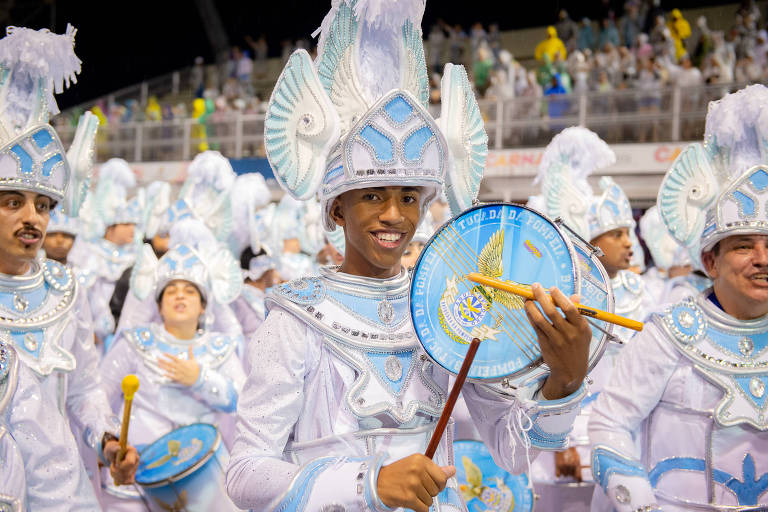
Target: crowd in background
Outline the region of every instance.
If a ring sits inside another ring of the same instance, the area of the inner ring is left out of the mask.
[[[665,11],[658,0],[628,0],[619,14],[608,9],[600,20],[585,18],[575,21],[565,9],[561,10],[530,58],[516,59],[505,44],[498,24],[484,25],[478,22],[468,27],[439,20],[423,33],[432,88],[430,101],[439,104],[441,71],[446,62],[465,64],[479,97],[491,100],[516,100],[504,115],[513,119],[547,119],[547,128],[527,133],[504,133],[511,144],[536,143],[538,135],[558,131],[572,122],[556,123],[557,118],[574,115],[579,105],[575,95],[588,94],[590,114],[645,113],[652,114],[669,110],[669,94],[664,94],[665,88],[675,85],[692,90],[682,96],[682,110],[703,109],[707,102],[729,92],[725,87],[702,95],[699,85],[768,82],[768,34],[765,29],[765,18],[754,0],[743,0],[729,31],[710,30],[706,17],[688,21],[678,9]],[[215,132],[215,125],[231,120],[232,113],[263,114],[274,77],[267,57],[271,54],[264,34],[255,39],[246,36],[243,45],[232,47],[228,57],[216,65],[206,65],[202,57],[196,58],[190,71],[185,73],[181,89],[188,92],[161,98],[150,96],[144,106],[134,99],[95,107],[103,125],[137,121],[167,121],[192,118],[207,126],[209,133]],[[658,123],[648,121],[647,126],[625,128],[634,132],[628,135],[640,142],[660,140]],[[299,47],[316,52],[312,41],[305,38],[295,41],[282,41],[280,55],[283,63]],[[688,123],[682,127],[684,139],[695,137],[699,128]],[[604,133],[597,132],[611,140],[609,129]]]

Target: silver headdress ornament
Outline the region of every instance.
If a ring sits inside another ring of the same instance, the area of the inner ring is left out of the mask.
[[[0,190],[25,190],[40,193],[62,203],[66,213],[76,216],[85,196],[92,168],[93,154],[93,142],[98,124],[97,118],[88,112],[81,117],[74,140],[67,154],[55,131],[48,123],[49,117],[59,112],[53,93],[60,93],[74,81],[81,68],[81,62],[74,53],[74,38],[77,30],[69,24],[65,34],[58,35],[46,30],[35,30],[19,27],[7,27],[6,36],[0,42]]]
[[[593,239],[593,224],[595,232],[600,229],[599,222],[592,220],[592,208],[595,200],[592,189],[587,180],[592,173],[614,163],[616,158],[614,153],[605,142],[601,140],[597,134],[585,128],[576,126],[567,128],[554,137],[543,153],[536,181],[542,184],[542,196],[534,196],[530,203],[534,208],[543,206],[543,213],[553,218],[559,217],[580,236],[587,240]]]
[[[709,104],[707,113],[704,144],[694,143],[681,152],[667,173],[660,188],[657,201],[661,215],[671,234],[682,244],[692,249],[692,255],[697,255],[712,248],[719,241],[729,236],[739,234],[768,234],[768,88],[762,85],[752,85]]]
[[[613,179],[607,176],[603,176],[598,183],[603,191],[602,195],[595,197],[589,213],[590,233],[589,240],[593,240],[603,234],[618,228],[628,228],[631,232],[636,225],[629,200],[619,185],[615,183]]]
[[[79,233],[79,224],[78,219],[67,215],[62,212],[62,206],[58,206],[53,210],[51,210],[48,224],[46,230],[46,234],[55,233],[64,233],[76,237]]]
[[[231,206],[231,192],[236,176],[229,160],[217,151],[206,151],[197,155],[189,165],[187,172],[187,177],[179,195],[179,199],[169,208],[168,223],[171,225],[180,220],[191,217],[204,223],[216,237],[218,241],[227,242],[233,230]]]
[[[131,203],[128,198],[129,191],[136,187],[136,179],[133,171],[125,160],[118,158],[113,158],[99,166],[97,182],[95,188],[89,191],[82,209],[82,218],[87,224],[85,234],[87,238],[98,238],[103,237],[106,229],[111,225],[127,223],[137,225],[140,221],[140,206],[136,203]]]
[[[640,234],[645,241],[655,264],[660,269],[668,269],[673,266],[680,263],[681,259],[687,255],[680,245],[669,233],[660,215],[658,206],[654,205],[644,213],[639,222]]]
[[[487,154],[487,139],[478,107],[463,67],[447,64],[442,81],[442,116],[436,122],[428,112],[429,87],[420,26],[425,4],[424,0],[334,0],[331,10],[321,24],[317,59],[313,63],[306,51],[298,50],[292,54],[274,88],[265,118],[265,144],[269,161],[281,186],[297,199],[305,200],[318,193],[323,213],[323,223],[326,230],[333,231],[336,227],[329,215],[332,200],[346,191],[368,187],[391,186],[411,186],[425,188],[423,209],[445,188],[452,209],[457,212],[471,205],[477,194]]]
[[[175,224],[170,230],[169,251],[158,260],[149,244],[145,244],[137,260],[131,278],[131,289],[136,297],[143,301],[152,294],[158,299],[169,282],[176,280],[189,281],[197,286],[203,298],[210,301],[213,297],[218,304],[229,304],[239,295],[242,280],[239,266],[228,249],[218,241],[202,222],[192,219],[184,219]]]

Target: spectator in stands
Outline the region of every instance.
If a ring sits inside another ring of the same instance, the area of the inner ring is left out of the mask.
[[[205,70],[203,57],[199,56],[195,58],[193,67],[190,74],[190,87],[193,92],[195,98],[202,97],[205,86]]]
[[[577,25],[570,17],[568,13],[565,9],[561,9],[558,14],[558,20],[555,26],[558,35],[564,43],[569,54],[577,49],[578,39],[578,33],[579,29]]]
[[[145,119],[148,121],[158,121],[162,120],[162,110],[160,105],[156,96],[153,95],[149,97],[147,105],[145,109]]]
[[[654,51],[652,46],[649,42],[649,38],[648,34],[642,33],[638,35],[636,45],[634,49],[635,55],[637,59],[646,59],[652,57]]]
[[[693,64],[697,67],[703,67],[705,59],[713,50],[713,43],[711,33],[711,31],[707,25],[707,20],[705,16],[699,16],[696,23],[698,34],[698,40],[692,45],[693,49],[691,53]]]
[[[683,41],[691,36],[691,28],[689,23],[682,15],[681,11],[678,9],[673,9],[671,12],[669,21],[667,23],[673,41],[675,45],[675,57],[678,61],[687,52]]]
[[[604,48],[606,44],[610,43],[614,47],[620,46],[620,40],[618,30],[610,17],[607,17],[602,20],[602,28],[599,34],[598,41],[598,48]]]
[[[625,47],[630,48],[635,44],[636,40],[642,29],[643,21],[641,18],[637,4],[629,1],[626,7],[626,11],[621,23],[622,39],[622,45]]]
[[[501,33],[499,29],[499,25],[497,23],[493,23],[489,25],[489,30],[487,36],[487,42],[492,54],[494,61],[497,62],[499,61],[499,54],[502,48],[502,40]]]
[[[435,72],[442,73],[443,63],[443,50],[445,43],[445,34],[442,27],[443,23],[442,20],[438,20],[431,28],[428,37],[428,51],[430,71]]]
[[[550,26],[546,28],[547,34],[545,39],[538,43],[535,49],[534,56],[536,60],[542,61],[545,54],[549,59],[550,61],[554,61],[558,54],[563,62],[567,57],[567,53],[566,48],[562,40],[558,36],[555,26]]]
[[[536,77],[538,84],[540,84],[543,89],[550,86],[552,78],[555,74],[555,70],[550,58],[548,54],[544,54],[542,58],[541,63],[536,72]]]
[[[635,86],[638,91],[638,111],[644,113],[659,113],[661,105],[661,90],[662,86],[661,71],[653,58],[642,60]],[[644,123],[639,126],[638,142],[646,142],[650,136],[651,141],[658,141],[658,123],[654,121],[648,123]]]
[[[547,108],[548,115],[551,121],[549,126],[551,135],[561,132],[565,127],[562,121],[557,121],[567,114],[570,107],[570,102],[566,94],[568,92],[562,83],[562,77],[557,73],[552,77],[550,86],[544,90],[544,96],[548,97]]]
[[[254,59],[254,74],[257,79],[265,79],[267,71],[268,46],[265,35],[261,34],[258,39],[254,41],[252,37],[246,36],[246,41],[253,51]]]
[[[485,30],[480,22],[476,22],[472,27],[470,33],[470,39],[471,55],[473,59],[477,59],[479,57],[478,50],[482,44],[486,42],[486,37],[487,35]]]
[[[252,85],[251,76],[253,69],[253,62],[247,51],[241,51],[239,47],[234,47],[234,55],[236,63],[235,75],[245,93],[252,96]]]
[[[756,64],[753,51],[748,51],[744,58],[738,61],[735,68],[735,81],[742,83],[755,83],[761,80],[762,69]]]
[[[487,89],[490,85],[490,74],[495,64],[490,50],[487,44],[482,44],[478,50],[478,54],[473,67],[475,87],[478,93],[482,96],[484,96]]]
[[[467,35],[464,31],[461,25],[456,25],[449,29],[449,50],[450,58],[449,62],[460,64],[464,62],[464,53],[467,39]]]
[[[663,15],[657,15],[654,20],[654,23],[649,35],[649,41],[653,49],[654,53],[660,53],[663,47],[666,43],[667,35],[666,37],[665,32],[669,33],[669,29],[666,25],[665,19]]]
[[[582,51],[595,49],[595,38],[591,20],[585,17],[581,22],[581,26],[578,33],[578,41],[577,43],[578,49]]]
[[[765,68],[768,61],[768,32],[764,29],[761,30],[756,33],[756,41],[754,49],[754,63],[761,70]]]

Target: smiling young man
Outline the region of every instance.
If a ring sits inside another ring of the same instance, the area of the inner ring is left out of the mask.
[[[291,56],[274,90],[265,122],[266,151],[281,185],[296,198],[309,198],[318,192],[326,231],[343,230],[346,251],[340,268],[324,267],[318,276],[301,278],[275,287],[266,299],[268,317],[248,343],[250,373],[238,404],[238,431],[227,472],[228,494],[239,507],[260,510],[426,510],[465,511],[455,477],[451,433],[443,438],[433,460],[423,455],[446,401],[450,376],[429,363],[412,328],[409,310],[409,276],[400,259],[432,201],[445,190],[453,204],[471,204],[478,188],[461,188],[472,181],[478,187],[487,141],[466,74],[460,67],[447,66],[443,87],[445,134],[426,110],[428,92],[419,28],[425,4],[421,0],[375,3],[383,12],[346,0],[333,7],[323,24],[317,61],[300,49]],[[554,288],[552,295],[565,317],[546,299],[542,287],[534,288],[543,310],[530,301],[525,307],[536,329],[544,358],[553,371],[545,381],[519,391],[519,401],[480,384],[465,385],[462,393],[475,422],[495,459],[508,471],[519,472],[526,470],[529,438],[532,457],[541,449],[561,449],[584,394],[584,385],[590,328],[566,296]],[[350,61],[338,62],[338,46],[346,47]],[[480,125],[474,136],[456,129]],[[370,62],[392,62],[393,70]],[[477,143],[466,151],[463,142],[472,139]],[[476,117],[464,120],[455,117],[473,112]],[[336,66],[352,72],[335,73]]]
[[[51,415],[61,415],[81,442],[81,456],[95,468],[97,454],[121,483],[131,483],[138,463],[138,455],[132,447],[123,461],[117,461],[119,423],[112,413],[101,386],[97,367],[99,357],[94,347],[90,311],[86,297],[79,289],[71,270],[56,261],[38,258],[52,209],[57,202],[75,203],[87,177],[91,160],[76,158],[81,153],[88,154],[87,147],[77,145],[70,151],[74,161],[71,167],[55,131],[48,123],[48,112],[55,111],[55,105],[48,91],[65,78],[73,80],[79,69],[79,61],[73,51],[75,30],[70,26],[65,36],[15,27],[0,43],[2,71],[10,77],[5,84],[0,120],[4,134],[14,134],[0,145],[0,323],[0,334],[12,340],[21,363],[32,371],[47,402],[59,406],[47,412]],[[46,485],[55,486],[62,484],[59,503],[45,505],[60,509],[72,490],[65,481],[48,481]],[[52,477],[58,473],[42,467],[36,470],[39,474],[26,476],[29,482],[46,482],[45,471]],[[89,116],[85,115],[75,139],[83,144],[88,136]],[[59,76],[34,75],[40,69],[56,69]],[[40,438],[40,451],[46,452],[45,439]],[[27,64],[26,59],[32,59],[34,66]],[[48,66],[40,67],[39,62],[47,62]],[[26,103],[15,103],[27,97]]]
[[[590,422],[590,436],[594,444],[593,471],[602,488],[593,499],[593,510],[633,511],[638,510],[764,510],[768,505],[768,417],[765,413],[768,402],[767,344],[768,340],[768,170],[765,143],[768,138],[768,88],[755,84],[709,105],[705,136],[706,145],[692,144],[682,152],[664,178],[658,197],[660,213],[671,234],[683,245],[696,250],[714,286],[653,315],[644,330],[620,354],[611,381],[598,398]]]

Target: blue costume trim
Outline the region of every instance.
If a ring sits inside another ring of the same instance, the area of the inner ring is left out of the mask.
[[[331,465],[336,462],[339,458],[331,457],[324,457],[308,462],[296,476],[293,481],[285,496],[275,508],[275,512],[297,512],[305,510],[306,504],[312,490],[314,483],[321,473]]]
[[[302,305],[312,305],[321,302],[325,296],[326,291],[324,283],[318,277],[307,277],[294,280],[274,287],[273,292],[283,296],[295,303]]]
[[[737,497],[739,505],[750,506],[757,506],[761,495],[768,490],[768,472],[757,478],[754,457],[748,453],[744,458],[742,466],[742,480],[722,470],[713,469],[713,478],[716,483],[723,485],[731,491]],[[649,473],[650,484],[655,488],[664,473],[675,470],[681,470],[696,471],[704,473],[706,469],[706,464],[704,459],[688,457],[674,457],[659,462]]]
[[[648,475],[643,465],[638,461],[629,459],[622,456],[616,452],[597,445],[593,450],[592,459],[592,467],[593,475],[600,486],[607,492],[608,479],[614,474],[639,477],[648,480]]]

